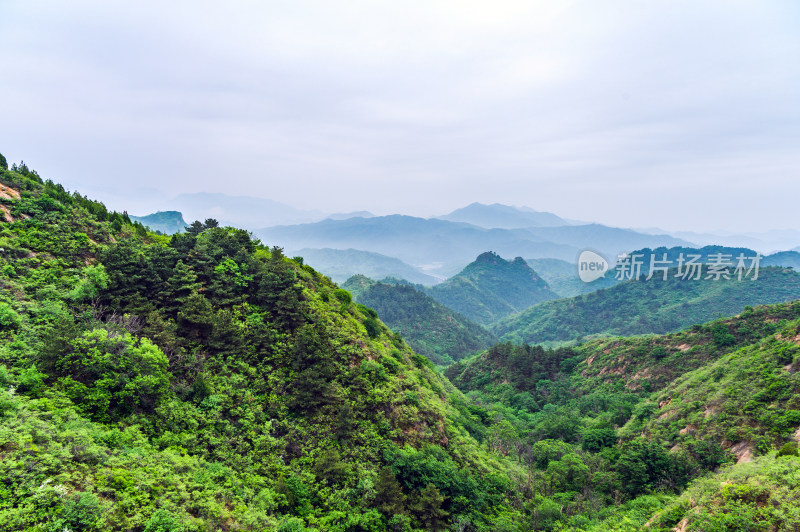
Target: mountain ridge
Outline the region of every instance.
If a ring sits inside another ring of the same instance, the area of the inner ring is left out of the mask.
[[[487,325],[507,315],[521,311],[539,302],[559,297],[549,287],[520,256],[508,261],[492,251],[482,253],[459,273],[443,282],[425,290],[436,300],[479,324]]]
[[[547,226],[570,225],[565,220],[552,213],[518,208],[497,203],[488,205],[477,202],[473,203],[444,215],[438,216],[437,218],[451,221],[464,222],[487,228],[502,228],[507,229],[540,226]]]

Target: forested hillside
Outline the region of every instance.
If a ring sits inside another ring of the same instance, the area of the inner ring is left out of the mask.
[[[426,290],[436,300],[479,324],[488,325],[507,315],[524,310],[537,303],[558,297],[525,261],[520,258],[509,261],[492,252],[484,252],[459,273],[440,284]]]
[[[483,354],[450,366],[445,374],[474,400],[505,416],[506,430],[493,434],[494,444],[532,465],[531,490],[541,495],[537,509],[541,529],[596,530],[643,530],[668,530],[680,524],[683,530],[795,530],[800,524],[797,512],[797,432],[800,425],[800,381],[796,370],[800,360],[800,302],[747,309],[738,317],[714,322],[669,335],[597,340],[577,347],[549,350],[537,347],[502,344]],[[705,476],[719,468],[718,476]]]
[[[218,530],[442,530],[457,522],[470,529],[496,530],[524,520],[523,501],[516,496],[520,466],[479,444],[490,422],[450,384],[377,319],[373,311],[352,303],[349,295],[309,267],[284,257],[279,247],[266,248],[243,230],[218,227],[212,219],[171,237],[154,235],[125,216],[41,178],[22,164],[0,172],[0,202],[5,215],[0,228],[2,299],[0,303],[0,530],[135,530],[139,531]]]
[[[496,337],[482,327],[439,303],[413,286],[396,281],[387,280],[377,282],[362,276],[354,276],[341,286],[353,293],[356,301],[374,309],[385,323],[404,338],[416,352],[424,355],[437,365],[448,365],[452,362],[486,349],[497,342]]]
[[[667,335],[600,339],[561,349],[503,343],[451,366],[443,374],[382,323],[380,315],[311,267],[255,240],[248,232],[207,219],[174,236],[156,235],[127,216],[45,180],[21,163],[8,170],[0,165],[0,492],[0,530],[181,532],[218,530],[337,531],[391,531],[672,530],[798,530],[797,440],[800,423],[800,302],[743,308],[740,314]],[[791,287],[793,271],[762,269],[763,278]],[[361,278],[351,288],[360,296],[375,287],[408,288]],[[422,305],[428,300],[409,292],[409,302]]]
[[[694,280],[675,277],[675,270],[671,270],[665,282],[659,275],[647,281],[643,275],[639,280],[630,280],[611,287],[571,298],[545,302],[502,320],[490,329],[503,340],[515,342],[548,343],[554,344],[575,341],[590,335],[629,335],[655,333],[662,334],[719,317],[736,314],[747,306],[789,301],[800,298],[800,274],[790,269],[775,267],[761,267],[756,281],[751,278],[720,280],[706,279]]]

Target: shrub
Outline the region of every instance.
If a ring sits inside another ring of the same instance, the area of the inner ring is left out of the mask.
[[[158,509],[151,517],[148,521],[143,532],[185,532],[185,526],[180,521],[180,519],[170,512],[163,509]]]
[[[350,293],[346,290],[342,289],[337,289],[334,291],[334,295],[342,304],[350,304],[352,301],[352,297]]]
[[[0,330],[15,330],[21,325],[21,318],[8,303],[0,302]]]
[[[791,442],[787,442],[789,443],[784,444],[781,448],[777,453],[777,457],[788,456],[800,456],[800,452],[796,444]]]

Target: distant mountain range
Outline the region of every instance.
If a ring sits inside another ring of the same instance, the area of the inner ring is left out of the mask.
[[[437,217],[444,220],[467,223],[486,228],[504,228],[509,229],[535,227],[548,227],[570,225],[567,221],[549,212],[541,212],[526,208],[520,208],[497,204],[486,205],[479,203],[473,203],[465,207],[458,209],[448,214]]]
[[[357,211],[345,213],[327,213],[317,210],[304,210],[271,199],[203,192],[183,194],[162,203],[161,211],[182,211],[185,219],[190,221],[214,218],[224,225],[232,225],[254,231],[267,227],[313,223],[326,219],[343,220],[354,218],[374,218],[374,214],[368,211]],[[465,223],[486,229],[540,229],[527,237],[537,236],[555,243],[569,243],[570,238],[577,247],[591,247],[591,225],[597,225],[600,229],[606,226],[567,219],[549,212],[537,211],[528,207],[517,207],[499,204],[482,204],[477,202],[436,217],[440,220]],[[695,246],[718,245],[755,249],[765,254],[780,250],[800,248],[800,230],[788,229],[736,234],[731,232],[669,231],[654,227],[639,229],[618,229],[618,231],[630,231],[628,237],[642,238],[637,235],[660,238],[669,237],[671,241],[641,240],[637,243],[626,241],[622,248],[607,251],[615,253],[640,247],[687,245]],[[555,233],[541,233],[545,228],[564,228]],[[568,229],[571,225],[584,228],[577,231]],[[597,233],[602,239],[609,238],[609,234]],[[325,243],[308,247],[331,247]],[[575,258],[565,256],[560,258],[571,261]],[[615,241],[624,235],[618,234]],[[474,250],[472,256],[479,252]]]
[[[444,277],[457,273],[480,253],[489,249],[510,256],[548,257],[552,256],[574,258],[579,253],[576,248],[535,238],[524,230],[487,229],[464,223],[435,219],[427,219],[401,215],[393,215],[371,218],[355,218],[344,220],[328,220],[307,224],[273,227],[255,231],[264,242],[279,245],[292,252],[305,248],[329,248],[366,250],[398,258],[405,262]]]
[[[373,279],[382,279],[388,277],[403,279],[416,284],[432,285],[438,283],[441,279],[428,275],[396,258],[371,252],[352,249],[341,250],[328,248],[320,249],[305,248],[293,253],[304,258],[305,263],[312,265],[315,269],[327,275],[337,283],[342,283],[351,277],[360,274]]]
[[[574,263],[582,250],[591,249],[605,255],[612,264],[618,254],[646,248],[697,248],[697,242],[712,242],[719,246],[738,240],[754,245],[738,246],[742,249],[772,249],[769,245],[780,242],[800,243],[800,231],[789,230],[728,236],[699,233],[666,234],[655,228],[636,230],[570,221],[552,213],[536,211],[527,207],[474,203],[433,219],[401,215],[375,216],[369,211],[329,214],[318,211],[301,210],[269,199],[230,196],[223,194],[197,193],[179,195],[170,203],[183,211],[185,220],[216,218],[221,224],[242,227],[252,231],[267,244],[281,246],[290,254],[315,253],[310,259],[323,272],[340,282],[359,272],[378,279],[387,276],[401,277],[413,282],[430,285],[457,273],[481,252],[491,250],[503,256],[522,256],[528,260],[551,259]],[[563,275],[564,266],[551,263],[542,276],[553,275],[547,280],[560,295],[576,295],[597,288],[584,286]],[[170,220],[161,226],[160,213],[139,218],[154,229],[167,233],[175,232],[186,221]],[[783,265],[792,258],[784,257],[777,264]],[[327,249],[325,253],[307,250]]]
[[[679,231],[667,231],[657,228],[636,229],[640,232],[658,234],[668,234],[692,242],[698,246],[713,245],[720,245],[732,247],[744,247],[757,250],[763,254],[767,254],[779,250],[796,248],[800,240],[800,231],[793,229],[774,230],[762,232],[750,232],[738,234],[727,232],[701,232]]]
[[[552,289],[562,297],[571,297],[592,292],[596,290],[613,286],[621,282],[616,278],[616,272],[613,263],[604,277],[590,283],[582,282],[578,276],[576,264],[556,259],[528,259],[528,263],[549,285]],[[632,251],[630,255],[642,255],[642,273],[647,276],[651,254],[657,260],[662,260],[666,255],[666,260],[671,262],[671,266],[676,266],[679,257],[682,253],[687,260],[690,255],[700,255],[699,263],[707,263],[712,255],[721,254],[726,255],[735,265],[737,256],[742,254],[746,257],[754,257],[757,252],[748,248],[719,246],[715,245],[699,248],[678,246],[670,248],[660,247],[655,249],[645,248]],[[800,273],[800,254],[796,251],[787,251],[765,256],[760,260],[760,266],[777,266],[794,269]],[[608,257],[613,261],[616,257]]]
[[[762,264],[768,266],[772,265],[792,268],[796,271],[800,272],[800,252],[795,250],[789,251],[778,252],[768,256],[763,259]]]
[[[624,251],[628,251],[646,246],[682,246],[690,243],[665,235],[647,235],[629,230],[613,228],[595,224],[579,226],[545,227],[521,229],[486,228],[466,223],[437,219],[427,219],[401,215],[393,215],[370,218],[354,218],[343,220],[325,220],[313,223],[270,227],[255,232],[264,242],[280,245],[293,254],[303,248],[328,248],[365,250],[397,258],[430,274],[446,277],[459,271],[477,255],[489,249],[503,256],[522,256],[528,258],[554,258],[574,262],[582,249],[591,248],[612,256]]]
[[[364,218],[371,218],[375,216],[374,214],[368,211],[353,211],[355,212],[343,213],[338,213],[330,214],[325,216],[326,219],[342,220],[346,219],[359,217]]]

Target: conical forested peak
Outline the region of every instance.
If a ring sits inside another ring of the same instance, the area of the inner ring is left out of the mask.
[[[429,293],[440,302],[463,314],[470,319],[484,325],[494,322],[505,316],[525,309],[537,303],[558,297],[524,260],[518,257],[511,261],[507,261],[494,252],[489,251],[481,254],[459,273],[444,282],[429,289]]]

